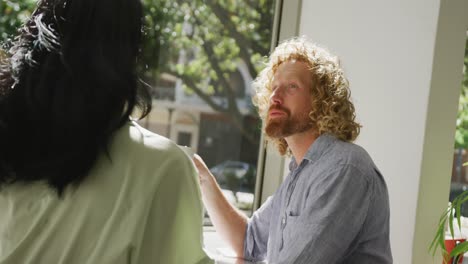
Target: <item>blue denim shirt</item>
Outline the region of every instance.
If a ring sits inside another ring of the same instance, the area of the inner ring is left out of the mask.
[[[323,134],[311,146],[300,164],[296,164],[294,158],[289,165],[290,173],[275,194],[271,197],[256,211],[248,222],[244,244],[244,258],[255,261],[267,259],[268,263],[286,263],[331,264],[335,263],[382,264],[392,263],[392,258],[389,237],[389,202],[387,189],[384,179],[365,150],[357,145],[339,140],[330,134]]]

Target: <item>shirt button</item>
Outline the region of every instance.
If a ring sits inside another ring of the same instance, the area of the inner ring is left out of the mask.
[[[284,227],[286,223],[286,221],[285,217],[283,217],[281,222]]]

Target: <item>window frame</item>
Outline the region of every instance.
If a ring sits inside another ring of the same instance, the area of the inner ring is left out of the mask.
[[[288,172],[288,166],[290,158],[279,155],[279,154],[275,147],[267,144],[263,132],[260,139],[259,156],[257,166],[257,174],[254,198],[253,211],[257,210],[266,200],[269,196],[273,195],[276,190],[280,185]],[[273,24],[272,37],[270,49],[272,52],[279,42],[286,39],[297,35],[299,31],[299,27],[302,4],[302,0],[288,0],[286,5],[286,0],[277,0],[275,10]],[[262,123],[262,130],[264,126]]]

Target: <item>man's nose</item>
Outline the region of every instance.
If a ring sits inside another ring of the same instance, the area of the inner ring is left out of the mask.
[[[274,89],[271,94],[270,97],[270,104],[281,104],[283,99],[283,89],[281,87],[277,87],[279,88]]]

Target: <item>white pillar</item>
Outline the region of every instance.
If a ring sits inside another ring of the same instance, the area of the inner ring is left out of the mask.
[[[357,142],[368,150],[385,177],[389,189],[391,212],[391,241],[395,264],[406,264],[439,263],[440,256],[433,259],[428,250],[440,214],[447,205],[453,153],[454,136],[457,105],[461,84],[465,40],[468,27],[468,0],[395,0],[391,1],[373,0],[327,0],[303,0],[300,17],[299,34],[308,36],[340,56],[351,85],[351,89],[357,111],[358,120],[363,124],[362,132]]]

